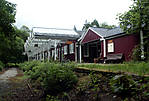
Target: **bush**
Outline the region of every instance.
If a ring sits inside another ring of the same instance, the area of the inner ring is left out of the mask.
[[[24,71],[25,69],[25,74],[28,75],[31,80],[31,81],[40,83],[41,87],[43,87],[44,90],[46,94],[56,95],[57,94],[61,92],[66,91],[70,89],[76,84],[78,80],[77,81],[77,76],[74,74],[72,70],[73,66],[68,64],[64,64],[48,62],[45,63],[41,62],[34,61],[34,62],[25,63],[20,65],[21,67],[23,66]]]
[[[48,69],[46,73],[46,77],[43,77],[43,86],[47,92],[48,91],[51,94],[57,94],[61,92],[66,91],[72,88],[75,83],[76,85],[77,81],[77,77],[73,72],[72,70],[61,65],[57,65],[53,64],[54,65],[51,65]]]
[[[19,64],[19,66],[23,71],[27,71],[28,72],[30,70],[32,70],[32,68],[41,64],[41,62],[39,61],[29,61],[31,62],[26,62]]]
[[[133,50],[132,56],[131,56],[134,62],[135,61],[141,61],[141,54],[140,45],[136,46]]]
[[[3,69],[5,65],[0,61],[0,71],[2,71],[2,69]]]
[[[10,68],[11,67],[16,67],[16,64],[14,63],[8,63],[7,62],[6,67]]]
[[[137,86],[136,88],[136,82],[133,80],[131,76],[125,75],[117,75],[111,79],[110,82],[111,87],[113,92],[118,95],[123,97],[124,98],[127,96],[132,96],[130,95],[135,94],[133,93],[137,91],[136,90]]]

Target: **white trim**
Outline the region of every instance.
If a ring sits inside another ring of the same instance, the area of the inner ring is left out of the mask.
[[[75,45],[74,50],[75,48],[75,62],[77,62],[77,53],[78,55],[76,44],[78,43],[74,43]]]
[[[57,54],[56,55],[56,50],[57,44],[55,39],[55,45],[54,46],[55,50],[54,48],[55,53],[54,60],[56,60]]]
[[[106,39],[103,38],[99,40],[102,41],[103,41],[103,53],[104,51],[103,56],[106,57]]]
[[[81,50],[81,43],[80,46],[80,64],[82,60],[82,58],[81,53],[82,55]]]
[[[84,35],[83,33],[83,37],[80,42],[82,43],[82,42],[87,34],[89,30],[93,31],[93,32],[102,38],[104,37],[102,36],[91,28],[90,26],[85,33]],[[80,38],[81,38],[81,37],[80,36]]]
[[[79,38],[81,39],[80,43],[82,43],[83,40],[88,32],[90,28],[86,29],[88,30]]]
[[[104,37],[102,36],[97,32],[90,28],[92,31],[102,38]]]
[[[104,49],[104,57],[106,57],[106,41],[107,40],[103,39]]]

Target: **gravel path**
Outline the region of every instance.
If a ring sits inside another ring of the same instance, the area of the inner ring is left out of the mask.
[[[11,89],[13,85],[11,85],[11,81],[10,83],[9,78],[14,77],[18,74],[17,69],[15,68],[10,68],[10,69],[6,71],[2,74],[0,74],[0,95],[4,94],[5,92],[9,91],[10,87]]]

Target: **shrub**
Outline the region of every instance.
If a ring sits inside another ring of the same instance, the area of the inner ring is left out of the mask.
[[[135,61],[140,61],[141,60],[140,56],[141,58],[141,54],[140,45],[139,45],[137,46],[133,49],[133,51],[132,56],[131,56],[134,62]]]
[[[25,69],[25,74],[28,75],[31,80],[31,81],[40,83],[40,86],[43,87],[44,90],[46,94],[56,95],[57,94],[61,92],[66,91],[70,89],[76,84],[78,80],[77,81],[77,76],[74,74],[72,70],[73,66],[68,64],[64,64],[48,62],[45,63],[41,62],[34,62],[36,61],[32,62],[21,64],[21,68],[23,66],[24,71]]]
[[[136,83],[132,78],[131,76],[125,75],[117,75],[111,79],[110,82],[111,87],[113,92],[118,95],[123,97],[124,99],[126,96],[130,96],[135,93],[133,92],[136,92]]]
[[[16,64],[14,63],[8,63],[7,62],[6,67],[10,68],[11,67],[16,67]]]
[[[46,77],[43,77],[43,86],[45,89],[47,91],[51,94],[57,94],[61,92],[66,91],[72,88],[74,84],[78,83],[77,82],[77,77],[73,72],[71,69],[64,67],[60,65],[53,65],[53,67],[51,66],[46,73]]]
[[[30,62],[26,62],[19,64],[19,66],[23,71],[27,71],[28,72],[30,70],[32,70],[32,68],[41,64],[41,62],[39,61],[32,61]]]
[[[1,72],[4,67],[4,64],[0,61],[0,70]]]

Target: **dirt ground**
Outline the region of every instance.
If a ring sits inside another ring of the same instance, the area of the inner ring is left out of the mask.
[[[22,78],[23,76],[23,72],[20,70],[16,68],[10,68],[6,70],[4,70],[4,71],[0,73],[0,101],[40,101],[41,99],[39,95],[40,90],[35,92],[34,90],[28,82],[28,81]]]

